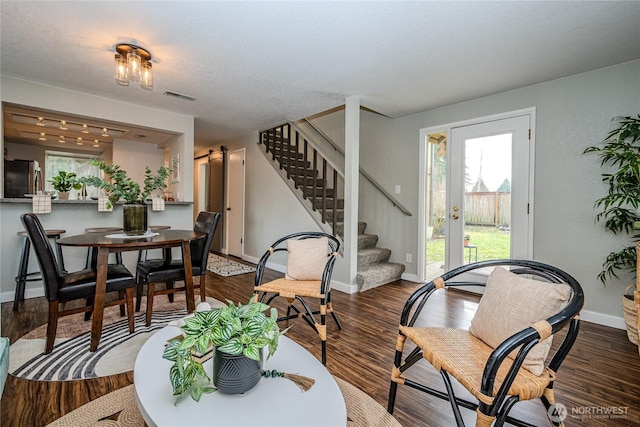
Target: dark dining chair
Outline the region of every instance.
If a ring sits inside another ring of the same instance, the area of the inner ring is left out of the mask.
[[[153,300],[155,295],[169,295],[178,292],[186,291],[187,284],[182,287],[174,287],[175,281],[185,281],[185,271],[183,259],[173,260],[169,252],[165,252],[163,259],[155,259],[138,262],[136,272],[137,289],[136,294],[136,311],[140,311],[143,286],[147,284],[146,321],[146,326],[150,325],[152,320]],[[199,276],[199,284],[201,301],[206,301],[205,288],[208,256],[213,239],[221,214],[203,211],[199,213],[193,231],[207,233],[204,238],[190,241],[192,276]],[[165,283],[165,289],[157,290],[155,285],[159,283]]]
[[[45,296],[49,303],[47,333],[45,349],[45,355],[53,350],[57,328],[58,318],[78,313],[85,313],[93,311],[92,301],[95,294],[97,273],[95,269],[85,269],[75,272],[63,273],[57,262],[52,248],[41,223],[36,215],[31,213],[21,215],[21,220],[30,239],[40,267],[44,286]],[[105,303],[105,307],[126,304],[127,308],[128,324],[130,333],[134,333],[133,288],[135,284],[135,279],[131,272],[123,265],[109,265],[107,273],[106,293],[117,292],[119,298]],[[75,300],[85,300],[89,304],[74,308],[64,309],[64,304]],[[62,309],[59,304],[63,304]]]

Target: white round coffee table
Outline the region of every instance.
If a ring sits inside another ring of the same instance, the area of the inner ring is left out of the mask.
[[[136,359],[134,370],[134,380],[137,402],[145,422],[149,427],[156,426],[300,426],[345,427],[347,420],[345,402],[337,383],[327,370],[314,356],[299,345],[285,336],[280,337],[278,349],[272,358],[265,362],[263,369],[276,370],[303,375],[315,379],[315,385],[305,393],[287,378],[262,378],[256,387],[241,395],[227,395],[217,392],[204,395],[198,403],[187,397],[176,405],[168,375],[171,362],[161,358],[167,340],[180,334],[179,328],[170,325],[159,331],[144,344]],[[212,376],[212,359],[203,364],[208,374]]]

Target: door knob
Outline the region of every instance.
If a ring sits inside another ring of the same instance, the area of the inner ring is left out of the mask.
[[[454,212],[458,212],[459,211],[459,207],[457,206],[453,206],[453,208],[452,208]]]
[[[454,214],[451,216],[453,220],[455,220],[459,219],[459,215],[458,214]]]

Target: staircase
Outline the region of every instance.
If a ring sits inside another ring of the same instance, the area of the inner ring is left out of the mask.
[[[344,178],[334,165],[323,156],[316,147],[289,124],[285,124],[278,127],[261,132],[259,143],[265,145],[265,155],[270,158],[274,167],[279,171],[281,176],[325,232],[344,238],[344,199],[340,197],[344,188]],[[391,250],[377,247],[378,235],[365,233],[367,222],[358,222],[358,253],[356,281],[360,292],[395,281],[400,279],[405,268],[403,264],[389,262]]]
[[[358,221],[358,246],[357,269],[356,283],[360,292],[380,286],[384,284],[399,280],[405,269],[405,264],[389,262],[391,251],[390,249],[377,247],[378,235],[372,234],[364,234],[367,226],[366,222]],[[339,223],[337,227],[338,235],[342,236],[343,230],[343,223]]]

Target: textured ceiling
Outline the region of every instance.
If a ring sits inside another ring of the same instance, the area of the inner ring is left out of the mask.
[[[640,2],[523,1],[511,2],[412,2],[390,1],[368,2],[270,2],[210,2],[8,1],[1,1],[1,74],[194,116],[196,148],[208,147],[288,119],[294,120],[343,104],[346,96],[359,95],[363,106],[394,118],[556,78],[640,58]],[[154,91],[117,86],[113,78],[113,47],[117,42],[134,40],[154,54]],[[194,103],[163,95],[166,90],[197,97]]]

